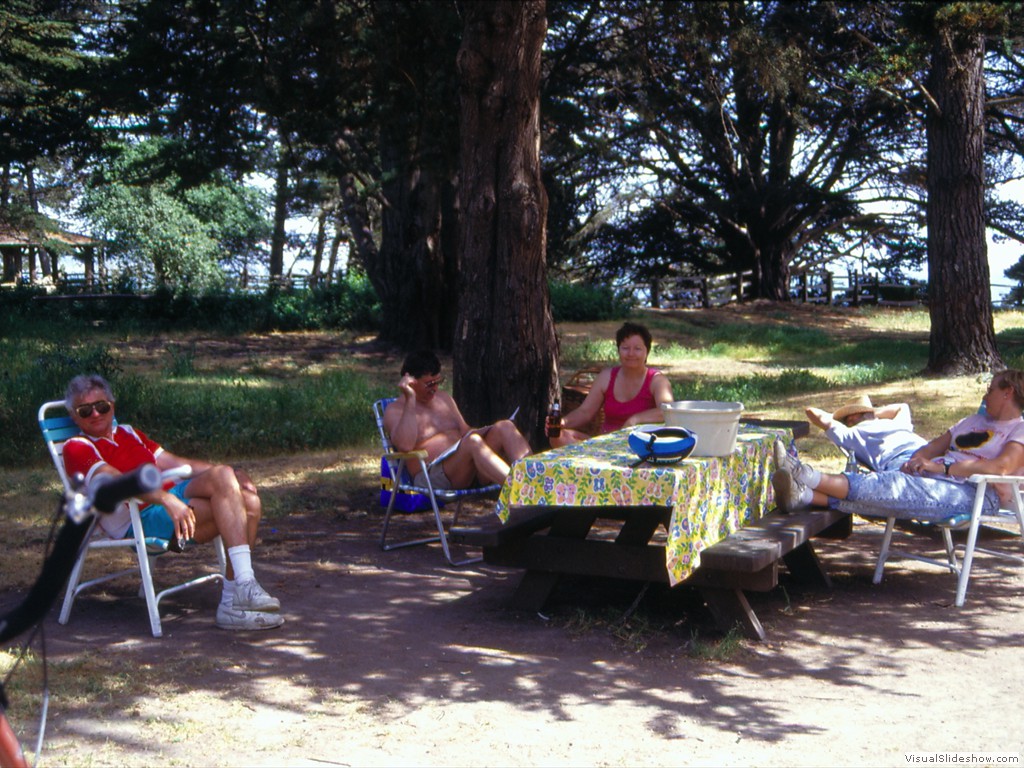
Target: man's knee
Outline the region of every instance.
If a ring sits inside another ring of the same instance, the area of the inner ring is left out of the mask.
[[[244,493],[253,495],[258,497],[258,491],[255,484],[250,477],[244,470],[238,469],[233,469],[235,477],[241,489]]]
[[[478,453],[481,449],[488,448],[485,438],[481,434],[474,432],[463,436],[460,446],[464,446],[472,453]]]
[[[206,474],[208,478],[213,484],[216,490],[222,492],[236,489],[240,492],[243,489],[232,467],[225,465],[214,465],[207,470]]]

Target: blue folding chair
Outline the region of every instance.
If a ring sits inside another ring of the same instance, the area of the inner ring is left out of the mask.
[[[451,526],[457,526],[463,500],[483,498],[497,499],[501,486],[496,484],[467,489],[451,490],[434,489],[427,472],[425,485],[415,485],[406,465],[409,460],[426,461],[427,455],[425,451],[400,452],[395,450],[384,424],[384,410],[396,398],[385,398],[373,403],[373,410],[383,449],[383,468],[382,484],[389,493],[380,541],[381,550],[387,551],[440,541],[446,561],[455,567],[482,561],[482,556],[458,560],[453,559],[449,543],[448,532],[441,515],[441,507],[448,503],[455,502],[455,509]],[[402,494],[420,495],[424,501],[424,507],[433,513],[437,530],[437,535],[389,543],[387,538],[392,518]]]

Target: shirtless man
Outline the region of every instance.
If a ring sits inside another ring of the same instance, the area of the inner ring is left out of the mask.
[[[440,363],[436,355],[428,350],[410,353],[403,363],[399,385],[401,396],[387,407],[384,414],[384,423],[395,448],[400,451],[426,450],[428,459],[426,466],[416,460],[409,463],[416,485],[425,485],[425,472],[429,472],[432,485],[435,489],[464,489],[479,484],[503,483],[509,473],[511,464],[530,453],[530,446],[511,420],[501,420],[487,427],[473,428],[468,425],[452,397],[438,388],[445,379],[440,373]]]

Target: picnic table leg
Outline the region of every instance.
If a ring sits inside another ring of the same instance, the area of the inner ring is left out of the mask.
[[[642,546],[647,545],[660,526],[668,526],[671,510],[666,507],[645,508],[637,507],[630,516],[625,519],[616,539],[616,544]]]
[[[809,585],[826,588],[832,588],[831,580],[817,556],[809,540],[783,556],[784,561],[791,574],[800,581]]]
[[[743,635],[751,640],[762,641],[766,638],[765,630],[751,607],[742,589],[729,589],[702,587],[700,592],[711,613],[719,629],[726,633],[738,626]]]
[[[510,606],[514,609],[534,612],[542,610],[545,604],[561,578],[561,574],[548,571],[531,570],[524,573],[510,602]]]
[[[530,569],[524,573],[511,601],[512,607],[519,610],[537,611],[541,610],[562,577],[560,572],[540,569]],[[546,536],[576,539],[585,539],[598,517],[598,512],[589,514],[579,515],[557,513]],[[529,539],[519,545],[524,548],[529,548]]]

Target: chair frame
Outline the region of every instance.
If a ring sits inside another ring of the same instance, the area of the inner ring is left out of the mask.
[[[94,586],[123,577],[138,574],[140,581],[139,596],[145,599],[152,635],[158,638],[162,636],[162,626],[159,611],[159,602],[165,597],[206,583],[224,580],[227,560],[222,540],[218,535],[213,541],[218,563],[218,572],[201,575],[156,592],[153,577],[153,565],[157,557],[167,552],[169,543],[166,539],[144,536],[137,499],[129,502],[133,538],[109,539],[95,523],[88,540],[79,554],[70,576],[58,620],[63,626],[68,623],[74,601],[80,593]],[[63,401],[49,401],[39,407],[38,421],[51,458],[66,492],[72,490],[63,463],[63,449],[66,439],[82,434],[68,414]],[[136,565],[131,568],[106,573],[85,581],[81,580],[87,557],[91,550],[129,548],[134,550]],[[61,416],[47,416],[48,412],[59,409]]]
[[[901,549],[894,553],[891,545],[897,519],[914,519],[905,515],[887,517],[881,548],[874,572],[873,583],[878,585],[883,579],[885,563],[894,556],[926,563],[948,570],[957,577],[956,607],[964,606],[975,553],[982,553],[995,557],[1024,564],[1024,556],[978,547],[977,540],[981,526],[1016,522],[1022,543],[1024,543],[1024,504],[1021,493],[1024,482],[1024,475],[1008,475],[976,474],[969,477],[968,481],[977,485],[971,516],[958,516],[934,522],[941,532],[945,549],[945,560],[921,555]],[[983,514],[984,498],[989,483],[1005,483],[1011,486],[1012,492],[1010,509],[1001,509],[997,514]],[[960,545],[953,544],[952,532],[967,529],[967,541],[962,545],[963,553],[959,558],[957,551]]]
[[[427,461],[427,452],[420,450],[404,452],[395,450],[384,424],[384,410],[396,398],[384,398],[373,403],[373,410],[391,482],[391,496],[385,512],[379,547],[384,551],[440,542],[445,559],[451,565],[456,567],[480,562],[484,559],[480,556],[457,560],[453,558],[449,538],[450,529],[457,525],[464,500],[468,498],[497,498],[501,486],[496,484],[467,489],[449,490],[435,489],[427,472],[425,486],[414,484],[406,466],[410,460]],[[436,535],[388,543],[387,539],[398,491],[417,493],[424,495],[429,499],[437,531]],[[456,504],[450,527],[446,527],[441,514],[441,506],[452,501]]]

